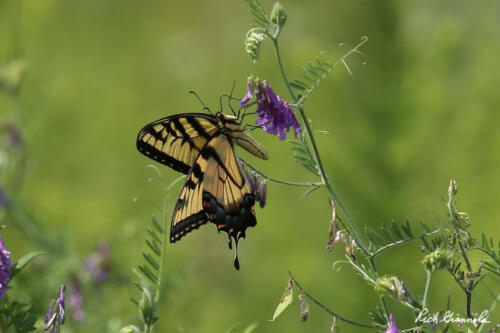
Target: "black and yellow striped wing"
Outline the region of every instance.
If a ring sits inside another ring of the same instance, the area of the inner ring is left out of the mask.
[[[216,225],[218,230],[227,232],[229,236],[233,238],[237,244],[240,238],[244,238],[247,227],[256,225],[256,220],[253,208],[255,199],[244,176],[236,157],[231,139],[224,134],[218,134],[211,139],[201,151],[198,157],[195,161],[182,190],[174,211],[171,226],[170,241],[175,242],[191,231],[210,221]]]
[[[189,172],[195,160],[198,156],[201,150],[220,128],[217,118],[211,115],[196,113],[189,113],[170,116],[156,121],[145,126],[140,132],[137,139],[137,149],[146,156],[185,174]]]

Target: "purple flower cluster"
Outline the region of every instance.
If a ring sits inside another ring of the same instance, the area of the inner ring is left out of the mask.
[[[258,118],[256,122],[256,126],[262,126],[263,130],[271,134],[278,135],[279,140],[284,140],[291,126],[294,130],[295,136],[296,138],[301,131],[301,127],[296,118],[294,113],[288,103],[288,102],[282,100],[280,96],[276,95],[266,80],[262,81],[250,77],[248,80],[248,89],[246,94],[243,99],[240,100],[240,105],[244,106],[248,101],[254,97],[256,97],[258,106],[257,109]]]
[[[100,242],[95,252],[85,259],[84,265],[92,280],[93,280],[97,283],[101,283],[105,281],[109,273],[111,266],[111,248],[109,242]]]
[[[387,329],[385,333],[400,333],[399,328],[398,330],[397,324],[392,313],[390,315],[390,325]]]
[[[13,264],[10,258],[10,252],[6,248],[2,238],[0,237],[0,298],[3,298],[8,287],[8,283],[10,279],[11,269]]]
[[[47,331],[50,329],[50,333],[57,333],[60,331],[60,327],[65,321],[65,285],[61,285],[58,299],[52,299],[47,313],[44,318],[44,322],[46,326],[44,330]]]
[[[70,306],[72,310],[72,315],[73,319],[77,322],[83,322],[85,315],[83,307],[83,296],[81,288],[81,282],[75,274],[70,275],[71,285],[71,291],[69,299]]]

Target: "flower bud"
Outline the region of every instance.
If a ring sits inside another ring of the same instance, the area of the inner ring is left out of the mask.
[[[301,317],[301,321],[304,322],[308,319],[310,313],[309,306],[309,305],[302,294],[299,295],[300,305]]]
[[[338,317],[336,315],[335,317],[334,315],[332,324],[331,329],[331,333],[335,333],[335,329],[337,325],[338,321]]]
[[[275,24],[282,28],[286,22],[287,18],[287,14],[283,6],[280,2],[275,2],[271,14],[271,22]]]
[[[457,218],[460,223],[463,227],[466,227],[470,225],[470,216],[465,212],[458,212],[457,214]]]
[[[261,42],[266,38],[265,30],[262,28],[253,28],[248,31],[245,42],[245,49],[247,53],[251,56],[254,62],[258,61],[259,55]]]
[[[120,329],[119,333],[141,333],[141,331],[137,326],[133,325],[129,325]]]
[[[386,333],[400,333],[399,328],[398,330],[397,324],[392,313],[390,313],[389,319],[390,321],[389,326],[386,331]]]
[[[382,276],[384,277],[379,277],[376,281],[375,287],[375,291],[381,295],[388,296],[393,298],[399,301],[404,302],[411,304],[413,301],[403,281],[398,278],[399,277],[393,276]]]
[[[26,70],[26,66],[24,61],[20,60],[15,60],[0,69],[0,89],[4,89],[10,93],[14,93],[18,91],[22,82]]]
[[[454,256],[453,252],[446,250],[437,249],[423,258],[422,263],[425,266],[426,270],[433,272],[440,269],[445,269],[449,267],[451,263]]]
[[[448,190],[449,197],[454,196],[458,193],[458,188],[457,183],[455,179],[451,179],[450,182],[450,183]]]

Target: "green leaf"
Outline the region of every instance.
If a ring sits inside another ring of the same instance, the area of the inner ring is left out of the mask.
[[[15,275],[16,275],[25,267],[38,256],[45,255],[45,253],[41,252],[32,252],[28,254],[19,259],[14,265],[11,270],[11,279],[13,279]]]
[[[320,188],[322,186],[317,185],[315,186],[313,186],[304,192],[303,195],[304,197],[310,194],[314,191]]]
[[[297,145],[293,145],[289,147],[291,148],[290,149],[295,152],[301,154],[306,155],[308,154],[307,150],[302,147],[302,146]]]
[[[290,85],[292,87],[298,90],[302,90],[302,91],[306,90],[306,87],[295,82],[291,82]]]
[[[151,255],[144,253],[143,252],[143,256],[150,265],[157,271],[161,270],[160,269],[160,267],[158,263],[153,259]]]
[[[313,86],[317,84],[317,80],[318,82],[320,79],[319,77],[315,77],[314,73],[309,72],[306,68],[303,68],[303,79],[311,80],[310,81]]]
[[[253,323],[248,326],[247,326],[243,332],[244,333],[250,333],[254,332],[256,328],[257,328],[259,324],[257,323]]]
[[[152,220],[153,224],[158,231],[159,232],[162,234],[165,234],[165,229],[161,226],[159,222],[155,216],[152,216]]]
[[[158,280],[157,276],[155,274],[151,272],[147,266],[139,265],[138,267],[139,269],[144,275],[146,277],[154,283],[152,284],[157,284]]]
[[[407,220],[405,225],[401,226],[401,227],[403,230],[410,238],[414,236],[413,235],[412,231],[411,226],[408,220]]]
[[[316,61],[318,64],[319,68],[321,68],[328,71],[332,69],[332,66],[330,62],[328,61],[323,62],[320,58],[317,58]],[[324,72],[327,73],[329,72]]]
[[[31,307],[26,304],[15,301],[8,306],[8,309],[5,311],[10,314],[11,320],[9,325],[14,328],[13,332],[20,333],[26,333],[34,331],[35,329],[34,325],[36,321],[36,317],[32,313]]]
[[[273,317],[273,318],[269,321],[274,322],[279,315],[292,303],[293,299],[293,288],[290,280],[288,287],[285,290],[275,311]]]
[[[393,243],[394,239],[390,231],[388,226],[384,223],[385,224],[382,224],[381,230],[386,238]]]
[[[375,324],[376,325],[382,327],[386,327],[388,323],[383,310],[378,306],[377,306],[375,311],[370,311],[369,314]]]
[[[309,171],[315,175],[319,175],[318,170],[314,164],[309,160],[299,156],[294,156],[295,162],[299,164]]]
[[[234,324],[227,329],[224,333],[236,333],[238,328],[240,327],[240,323],[236,323]]]
[[[151,250],[159,257],[161,257],[161,251],[153,240],[153,242],[150,242],[147,238],[145,241]]]
[[[157,235],[154,231],[153,229],[148,226],[146,229],[147,229],[147,231],[155,241],[156,241],[161,245],[163,242],[162,241]]]
[[[384,243],[383,242],[380,236],[372,229],[368,227],[366,227],[365,230],[366,234],[372,243],[374,245],[377,247]]]
[[[403,239],[404,237],[398,225],[394,222],[392,222],[391,226],[395,235],[396,235],[398,239]]]
[[[307,89],[305,90],[310,90],[311,88],[308,84],[300,80],[296,80],[298,79],[294,80],[295,83],[299,85],[301,85]]]
[[[483,268],[494,274],[498,276],[500,276],[500,267],[489,262],[484,262],[483,264]]]
[[[308,65],[308,67],[306,68],[308,72],[316,76],[317,79],[321,79],[323,73],[320,73],[317,68],[312,65],[313,64],[309,62]]]

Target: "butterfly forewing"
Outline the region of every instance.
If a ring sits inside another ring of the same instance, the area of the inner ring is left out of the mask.
[[[204,114],[180,114],[161,119],[145,126],[140,132],[137,139],[137,147],[140,152],[149,157],[176,170],[187,174],[191,168],[195,159],[206,144],[220,128],[216,117]]]

